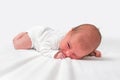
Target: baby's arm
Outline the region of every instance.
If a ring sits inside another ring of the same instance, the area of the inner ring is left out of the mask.
[[[30,38],[28,34],[26,33],[28,32],[22,32],[18,34],[13,40],[13,44],[15,49],[30,49],[32,45],[31,39]]]
[[[97,50],[94,50],[93,52],[88,55],[89,56],[101,57],[101,52]]]

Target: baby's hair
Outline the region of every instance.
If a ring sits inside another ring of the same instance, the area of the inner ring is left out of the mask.
[[[81,33],[81,32],[85,32],[86,33],[86,36],[82,36],[82,38],[79,39],[80,42],[83,41],[83,45],[82,45],[84,49],[89,49],[90,48],[90,46],[94,46],[94,49],[96,49],[100,43],[101,41],[101,34],[98,28],[94,25],[93,24],[82,24],[82,25],[78,25],[77,27],[75,27],[72,29],[72,32],[73,32],[73,36],[74,34]],[[93,44],[90,44],[89,45],[86,43],[86,39],[88,39],[90,41],[90,43],[93,43]],[[97,44],[94,44],[94,41],[96,41],[97,42]],[[86,30],[86,31],[85,30]],[[87,32],[87,33],[86,32]],[[92,38],[91,37],[92,37]]]
[[[82,24],[80,25],[79,25],[75,27],[71,30],[76,31],[77,31],[83,27],[91,27],[97,30],[99,29],[94,25],[92,24]]]
[[[75,33],[80,31],[80,29],[81,31],[83,27],[87,27],[92,29],[89,30],[93,29],[97,31],[100,37],[100,41],[101,40],[101,36],[102,38],[100,31],[99,30],[95,25],[91,24],[80,24],[82,25],[78,25],[78,26],[73,28],[72,31],[75,32]]]

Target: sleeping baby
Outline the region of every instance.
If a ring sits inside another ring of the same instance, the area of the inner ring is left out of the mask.
[[[78,26],[73,28],[65,34],[54,31],[52,28],[47,27],[39,26],[32,28],[29,30],[28,31],[19,33],[13,40],[13,44],[15,49],[34,49],[40,53],[40,54],[58,59],[70,58],[73,59],[81,59],[85,57],[86,56],[90,56],[101,57],[101,52],[97,50],[96,50],[100,44],[101,40],[101,36],[100,32],[95,25],[91,24],[82,24]]]

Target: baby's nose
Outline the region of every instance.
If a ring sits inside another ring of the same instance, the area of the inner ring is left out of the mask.
[[[63,53],[65,53],[67,57],[68,57],[73,53],[70,51],[66,51]]]

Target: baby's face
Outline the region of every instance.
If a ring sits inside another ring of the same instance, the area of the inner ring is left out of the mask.
[[[88,50],[82,50],[82,47],[81,49],[82,45],[81,47],[79,41],[80,34],[72,35],[72,31],[69,31],[65,37],[61,40],[60,45],[60,52],[58,54],[58,58],[61,57],[59,58],[63,57],[62,58],[70,57],[72,59],[80,59],[87,55],[88,55]]]

